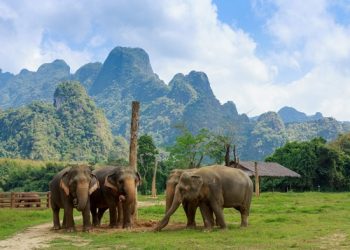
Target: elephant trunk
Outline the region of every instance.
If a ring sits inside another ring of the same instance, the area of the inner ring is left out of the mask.
[[[174,197],[175,190],[174,189],[174,185],[170,184],[167,184],[166,189],[166,208],[165,212],[167,212],[170,208],[172,204]]]
[[[77,198],[77,202],[76,207],[78,211],[82,211],[84,210],[86,206],[88,201],[89,195],[88,190],[89,192],[89,183],[78,183],[76,192]]]
[[[122,195],[118,198],[123,204],[123,228],[131,228],[132,226],[132,216],[135,212],[136,200],[136,188],[134,178],[126,180],[125,179],[124,186],[123,190],[126,196]]]
[[[181,203],[181,199],[177,198],[175,198],[179,196],[179,194],[175,193],[175,196],[172,203],[170,208],[169,209],[166,213],[162,220],[160,221],[155,229],[155,231],[159,231],[167,225],[169,221],[170,217],[177,209],[180,205]]]

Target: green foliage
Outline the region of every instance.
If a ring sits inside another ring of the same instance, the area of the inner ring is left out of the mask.
[[[317,190],[317,189],[334,191],[341,190],[349,190],[350,176],[348,171],[349,167],[349,155],[333,147],[338,143],[334,142],[327,146],[325,139],[317,138],[310,141],[304,142],[288,142],[282,147],[278,149],[270,156],[265,159],[268,161],[277,162],[295,171],[301,175],[301,178],[294,178],[290,180],[286,178],[282,178],[277,180],[269,179],[264,180],[262,185],[263,189],[270,189],[275,188],[281,190],[285,190],[288,185],[292,183],[292,188],[298,190]],[[339,141],[344,140],[341,137]]]
[[[0,191],[31,191],[44,192],[49,191],[48,184],[52,179],[55,174],[64,168],[66,164],[62,162],[54,162],[32,161],[28,160],[8,159],[0,159]]]
[[[218,134],[212,133],[205,129],[201,129],[197,134],[192,134],[188,129],[184,127],[180,127],[182,134],[176,138],[176,141],[174,145],[168,148],[169,154],[168,164],[174,168],[196,168],[200,167],[203,163],[210,164],[222,164],[224,161],[226,150],[227,147],[232,145],[233,141],[235,140],[234,135],[228,135]]]
[[[152,179],[156,163],[156,158],[159,152],[158,151],[153,141],[152,137],[146,134],[141,136],[140,136],[138,140],[138,153],[137,157],[138,161],[138,170],[142,178],[142,183],[139,189],[142,194],[145,194],[150,192],[151,188]]]
[[[54,105],[41,102],[36,102],[30,105],[20,108],[7,110],[1,113],[0,118],[0,157],[25,158],[40,160],[69,160],[94,162],[105,161],[113,148],[113,138],[106,119],[103,114],[89,97],[83,87],[78,82],[66,82],[60,84],[57,88],[54,95]]]
[[[125,138],[120,136],[115,136],[117,137],[114,137],[113,145],[112,149],[109,154],[107,162],[110,165],[117,165],[124,166],[128,165],[129,149],[129,145]]]
[[[168,148],[170,154],[169,159],[176,168],[194,168],[200,166],[206,153],[209,136],[209,131],[205,129],[200,130],[198,134],[194,135],[187,129],[183,127],[182,131],[182,135],[178,136],[174,145]]]

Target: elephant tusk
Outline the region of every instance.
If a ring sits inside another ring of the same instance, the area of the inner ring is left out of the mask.
[[[126,197],[124,195],[120,195],[119,197],[119,201],[122,202],[126,200]]]

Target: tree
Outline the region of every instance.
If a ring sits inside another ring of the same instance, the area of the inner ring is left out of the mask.
[[[323,190],[329,190],[333,191],[338,190],[346,190],[348,183],[348,179],[346,169],[346,158],[340,151],[333,148],[322,138],[316,138],[312,140],[304,142],[288,142],[283,147],[279,148],[270,156],[266,158],[266,161],[270,161],[277,162],[297,172],[301,175],[301,178],[290,180],[296,190],[317,190],[319,186]],[[282,189],[288,179],[284,178],[281,178],[273,183],[278,187]],[[271,187],[273,181],[264,181],[265,188]]]
[[[140,136],[138,140],[138,170],[142,178],[142,183],[139,189],[141,193],[145,194],[150,191],[152,179],[153,178],[154,170],[156,162],[156,157],[159,153],[153,141],[153,138],[149,135],[145,134],[145,135]]]
[[[207,154],[209,137],[210,136],[209,131],[205,129],[201,129],[198,134],[194,135],[187,129],[183,127],[182,131],[182,135],[178,136],[173,146],[168,148],[170,155],[170,160],[173,166],[175,166],[178,168],[198,168],[201,164],[203,160],[205,155]]]

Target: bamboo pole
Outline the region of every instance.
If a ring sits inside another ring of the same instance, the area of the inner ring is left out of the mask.
[[[260,179],[259,175],[258,170],[257,162],[254,163],[255,169],[255,193],[258,198],[260,195],[260,182],[259,178]]]
[[[132,114],[131,118],[130,135],[130,143],[129,158],[129,162],[130,168],[136,171],[137,171],[137,141],[138,137],[137,137],[139,122],[139,115],[140,103],[136,101],[132,101]],[[138,216],[137,205],[137,187],[136,189],[136,195],[135,193],[136,200],[134,217],[134,221],[136,221]]]
[[[155,161],[155,165],[152,179],[152,192],[151,196],[152,198],[156,198],[157,197],[156,182],[156,176],[158,164],[157,158]]]

